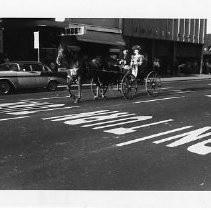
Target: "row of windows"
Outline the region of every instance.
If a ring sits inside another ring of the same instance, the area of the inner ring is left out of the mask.
[[[13,63],[15,64],[11,63],[13,64],[1,64],[0,67],[0,71],[24,71],[28,72],[33,71],[48,71],[47,67],[43,66],[45,65],[39,64],[17,64]]]

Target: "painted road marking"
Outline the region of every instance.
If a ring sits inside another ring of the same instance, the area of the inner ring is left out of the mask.
[[[62,118],[65,119],[65,118],[69,119],[68,117],[71,117],[70,119],[72,119],[72,117],[77,117],[76,118],[78,117],[76,116],[83,117],[88,116],[92,116],[92,114],[97,114],[106,113],[110,111],[108,110],[102,110],[100,111],[88,112],[77,114],[66,115],[58,116],[51,117],[45,118],[41,118],[44,120],[58,119]],[[117,111],[112,112],[115,113],[119,111]]]
[[[138,116],[129,118],[131,120],[129,121],[127,120],[126,122],[122,122],[114,124],[102,126],[92,128],[94,129],[101,129],[111,127],[117,126],[121,125],[128,124],[136,122],[143,121],[147,120],[152,119],[152,116]]]
[[[26,111],[16,112],[8,113],[6,114],[17,115],[21,115],[30,114],[38,112],[52,111],[62,109],[71,109],[76,107],[64,107],[60,108],[56,108],[52,109],[53,108],[40,110],[34,111]]]
[[[20,101],[32,101],[30,100],[35,101],[36,101],[39,100],[37,101],[42,100],[47,100],[54,99],[65,98],[69,98],[69,96],[65,96],[61,97],[57,96],[59,97],[54,97],[42,98],[28,99],[24,99]]]
[[[36,101],[18,101],[20,102],[6,103],[1,103],[0,106],[0,113],[3,113],[11,115],[26,115],[39,112],[48,111],[52,111],[60,109],[69,109],[78,107],[80,106],[65,106],[65,104],[58,104],[46,102]]]
[[[123,118],[122,120],[121,117],[129,116],[133,116],[136,114],[128,114],[126,115],[122,115],[120,118],[120,119],[107,121],[105,122],[94,123],[82,126],[83,127],[92,127],[98,125],[102,125],[110,123],[124,121],[129,119],[131,118]]]
[[[170,89],[174,87],[161,87],[160,89],[166,90],[164,89]]]
[[[206,145],[211,143],[211,139],[209,139],[201,142],[200,142],[188,147],[187,150],[193,153],[199,154],[202,155],[210,154],[211,152],[211,147]]]
[[[139,101],[133,103],[138,103],[136,104],[141,103],[145,103],[159,101],[168,100],[172,99],[176,99],[181,98],[186,96],[182,96],[180,97],[171,97],[167,98],[153,99],[151,100]]]
[[[57,116],[46,118],[41,118],[44,120],[49,120],[55,122],[61,122],[65,124],[73,126],[78,125],[85,128],[90,128],[94,130],[102,128],[103,132],[110,133],[117,135],[129,134],[130,133],[135,132],[139,129],[157,125],[164,124],[174,121],[173,119],[169,119],[155,122],[151,122],[143,124],[136,126],[131,126],[135,123],[145,121],[151,121],[153,116],[135,116],[126,112],[113,111],[105,110],[99,110],[101,111],[87,112],[77,114]],[[211,143],[211,139],[203,139],[211,136],[211,132],[208,132],[211,128],[210,126],[205,127],[197,129],[186,131],[189,129],[194,127],[192,126],[185,126],[178,128],[174,129],[135,139],[113,145],[112,147],[120,147],[144,141],[152,139],[156,139],[151,143],[159,144],[168,142],[167,147],[178,147],[178,146],[190,143],[194,143],[198,140],[202,140],[204,142],[197,143],[186,148],[189,151],[198,154],[203,155],[211,153],[211,146],[207,145]],[[165,136],[167,138],[160,139],[158,138]],[[120,127],[120,125],[126,125],[126,127]],[[110,127],[115,127],[112,129],[106,129]],[[173,134],[177,132],[181,132],[175,135]]]
[[[126,127],[118,127],[121,125],[130,125],[134,123],[145,121],[152,120],[152,116],[133,116],[136,114],[131,114],[127,112],[112,111],[106,110],[99,110],[101,111],[87,112],[77,114],[67,115],[57,116],[46,118],[41,118],[44,120],[50,120],[53,122],[63,122],[64,124],[71,125],[79,125],[84,128],[90,128],[90,127],[94,130],[102,129],[105,131],[103,132],[112,133],[118,135],[120,135],[128,133],[136,132],[137,129],[157,125],[164,123],[167,123],[173,121],[172,119],[165,120],[161,121],[148,123],[139,125],[140,126],[133,126],[128,128]],[[115,127],[112,129],[107,129],[110,127]]]
[[[172,130],[159,133],[144,137],[132,140],[131,140],[124,142],[116,144],[117,147],[120,147],[136,143],[142,141],[143,141],[154,138],[168,134],[183,130],[193,127],[194,126],[187,126],[183,127],[175,129]]]
[[[164,146],[171,147],[177,147],[181,145],[192,143],[196,141],[201,140],[207,137],[211,137],[211,132],[205,133],[210,130],[211,130],[211,126],[209,126],[197,129],[187,132],[173,136],[152,142],[153,143],[158,144],[174,140],[176,140],[169,144],[168,144]],[[201,155],[206,155],[211,153],[211,148],[210,143],[211,145],[211,139],[206,139],[201,142],[199,142],[187,147],[187,150],[190,152]],[[115,146],[120,147],[136,143],[158,137],[172,133],[173,133],[177,131],[188,129],[194,126],[187,126],[181,128],[168,131],[148,136],[141,138],[136,139],[125,142],[119,143],[113,146]]]
[[[176,90],[171,90],[177,93],[184,94],[182,93],[187,93],[196,92],[194,91],[188,91]]]
[[[28,116],[19,116],[21,117],[8,118],[0,119],[0,121],[14,120],[24,118],[30,117]]]
[[[51,121],[66,121],[64,122],[65,124],[76,125],[86,123],[90,123],[95,121],[107,119],[107,118],[110,119],[114,116],[112,115],[115,114],[117,113],[121,115],[122,114],[117,112],[119,111],[110,111],[100,112],[96,111],[98,112],[90,112],[86,113],[74,114],[70,116],[66,116],[58,119],[54,119]],[[110,117],[111,114],[112,116]]]
[[[151,123],[143,125],[133,127],[127,128],[123,128],[125,127],[118,128],[107,130],[104,131],[104,132],[116,134],[117,135],[121,135],[129,133],[135,132],[137,129],[151,126],[165,123],[174,121],[171,119],[167,120],[165,120]]]

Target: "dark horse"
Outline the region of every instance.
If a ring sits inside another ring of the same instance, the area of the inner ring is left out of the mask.
[[[103,63],[100,57],[92,58],[90,58],[86,55],[81,55],[79,49],[77,49],[77,48],[73,50],[66,47],[60,46],[58,50],[58,55],[56,61],[57,65],[61,68],[66,68],[67,70],[67,87],[69,94],[70,98],[71,98],[75,99],[74,103],[78,103],[81,99],[82,85],[83,84],[88,80],[94,79],[93,80],[97,86],[100,90],[100,86],[97,75],[97,72],[103,69]],[[71,91],[71,87],[74,83],[78,85],[78,96],[75,96]],[[95,97],[96,99],[99,95],[97,90],[97,94]]]

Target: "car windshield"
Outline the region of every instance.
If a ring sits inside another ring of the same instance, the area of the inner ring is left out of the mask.
[[[20,66],[20,70],[23,71],[31,71],[30,65],[28,64],[19,64]]]
[[[43,66],[40,64],[31,64],[32,70],[35,71],[43,71]]]
[[[14,71],[18,71],[18,67],[17,64],[10,64],[9,67],[10,70]]]
[[[9,71],[10,69],[9,68],[9,64],[1,64],[0,67],[0,71]]]

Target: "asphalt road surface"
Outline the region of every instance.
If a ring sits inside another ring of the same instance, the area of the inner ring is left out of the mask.
[[[55,190],[59,189],[74,190],[139,190],[144,191],[148,190],[158,191],[169,190],[174,191],[211,190],[211,105],[211,80],[199,81],[186,81],[163,83],[161,93],[156,97],[149,97],[140,86],[139,93],[132,101],[125,100],[116,90],[108,90],[107,98],[94,101],[89,89],[83,90],[83,97],[81,103],[75,104],[68,98],[66,90],[62,90],[54,92],[38,91],[27,91],[7,96],[1,96],[0,103],[0,190],[7,189],[13,190],[24,189]]]

